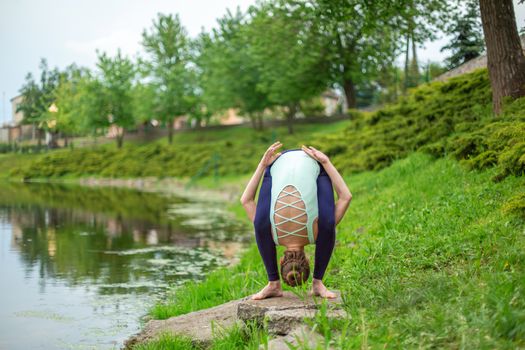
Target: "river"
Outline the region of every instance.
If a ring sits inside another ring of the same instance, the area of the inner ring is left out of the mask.
[[[138,331],[150,307],[157,301],[162,301],[169,292],[185,281],[202,279],[209,271],[232,262],[249,237],[249,228],[224,209],[224,203],[217,200],[172,195],[111,187],[95,188],[70,185],[10,183],[0,181],[0,349],[119,349],[126,338]]]

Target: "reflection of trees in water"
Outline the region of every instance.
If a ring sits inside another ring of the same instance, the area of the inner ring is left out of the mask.
[[[217,237],[219,233],[223,235],[225,239],[231,239],[237,232],[246,232],[246,227],[232,217],[226,215],[223,204],[217,203],[201,203],[184,198],[128,189],[108,187],[100,188],[91,188],[74,185],[26,183],[12,183],[0,182],[0,206],[20,207],[25,206],[39,206],[45,208],[68,209],[76,209],[74,213],[80,215],[84,212],[89,214],[98,213],[102,215],[102,219],[107,221],[111,219],[116,220],[108,228],[109,232],[116,234],[124,229],[119,227],[120,222],[126,223],[132,221],[136,225],[159,226],[167,229],[176,231],[177,235],[197,231],[209,231],[210,235]],[[194,208],[173,215],[173,207]],[[96,220],[99,216],[95,216],[91,219]]]
[[[127,190],[119,191],[112,189],[86,189],[78,187],[59,186],[14,184],[5,191],[10,195],[0,198],[0,210],[5,210],[13,228],[12,246],[19,251],[26,268],[26,275],[38,270],[44,288],[46,280],[50,277],[59,279],[73,285],[81,283],[114,284],[119,285],[109,290],[127,290],[122,284],[150,281],[170,281],[181,277],[181,272],[172,270],[168,267],[148,264],[149,259],[165,259],[171,262],[180,262],[179,267],[194,261],[200,263],[205,254],[188,254],[188,250],[154,250],[138,254],[108,254],[107,251],[126,251],[155,245],[191,248],[209,245],[209,238],[196,236],[197,229],[181,225],[182,219],[176,217],[168,219],[165,213],[168,206],[174,202],[181,203],[182,199],[165,197],[155,194]],[[43,189],[48,186],[52,189]],[[4,189],[2,184],[0,191]]]
[[[186,234],[182,235],[177,231],[163,227],[152,228],[143,222],[126,221],[121,218],[111,218],[107,221],[102,214],[76,213],[71,209],[43,209],[35,206],[31,211],[25,210],[11,209],[9,215],[12,225],[20,231],[14,242],[26,267],[27,276],[36,270],[43,283],[51,277],[66,281],[70,285],[95,283],[100,284],[124,284],[155,280],[159,277],[167,279],[160,267],[148,265],[147,259],[165,259],[178,260],[199,259],[199,255],[195,256],[188,255],[183,251],[166,251],[162,250],[136,254],[111,254],[107,251],[122,252],[147,247],[151,232],[155,230],[159,245],[164,245],[182,241],[184,247],[201,247],[203,239]],[[107,226],[119,227],[117,234],[108,234]],[[128,290],[121,286],[110,290]]]
[[[113,217],[133,218],[158,223],[165,223],[169,220],[166,214],[167,209],[173,202],[186,203],[187,199],[163,196],[158,194],[143,192],[127,189],[109,187],[99,188],[90,188],[74,185],[41,184],[35,183],[10,183],[0,182],[0,192],[4,195],[0,196],[0,205],[18,206],[30,204],[62,209],[74,208],[81,209],[88,212],[103,213]]]

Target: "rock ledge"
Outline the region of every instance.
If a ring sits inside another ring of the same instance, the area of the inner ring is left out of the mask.
[[[152,320],[148,321],[142,331],[125,342],[125,348],[130,349],[133,345],[154,339],[163,333],[168,333],[187,336],[193,339],[195,343],[205,347],[212,342],[215,328],[222,329],[232,327],[235,323],[244,324],[252,322],[262,326],[266,319],[269,333],[278,337],[269,341],[269,349],[288,349],[286,343],[295,342],[298,337],[311,341],[317,341],[314,333],[304,324],[304,320],[314,318],[321,304],[325,300],[314,297],[301,297],[291,292],[285,291],[283,297],[265,299],[257,301],[251,300],[250,296],[236,300],[211,308],[197,311],[163,320]],[[327,299],[327,317],[340,319],[346,317],[346,313],[341,308],[341,299],[339,293],[336,299]]]

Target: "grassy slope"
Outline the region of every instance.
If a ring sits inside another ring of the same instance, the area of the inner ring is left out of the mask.
[[[337,245],[325,280],[329,287],[341,290],[345,296],[345,306],[352,318],[344,324],[332,325],[320,320],[320,328],[327,327],[334,331],[327,333],[336,347],[345,348],[364,346],[398,348],[511,348],[525,346],[525,245],[524,224],[521,218],[502,212],[502,206],[515,190],[525,184],[523,178],[510,176],[498,184],[490,181],[496,169],[473,173],[450,158],[433,160],[427,155],[416,153],[379,172],[366,172],[345,178],[355,196],[350,209],[338,228]],[[215,271],[202,283],[190,283],[178,290],[162,305],[157,305],[151,312],[155,318],[164,318],[208,307],[255,292],[265,284],[265,273],[256,248],[253,244],[236,267]],[[231,346],[238,341],[251,348],[256,342],[251,334],[225,343]],[[156,349],[171,343],[169,337],[143,348]],[[225,342],[223,338],[215,348],[221,348]],[[343,328],[346,336],[336,335]]]
[[[417,150],[421,150],[440,158],[449,154],[472,169],[495,167],[499,170],[494,176],[497,181],[511,174],[520,176],[525,174],[525,98],[507,102],[503,113],[497,116],[492,115],[491,94],[486,68],[474,72],[453,78],[446,82],[436,82],[422,85],[414,89],[397,103],[364,115],[356,114],[352,122],[342,132],[319,139],[315,143],[332,157],[334,164],[345,173],[381,169]]]
[[[288,135],[286,127],[267,129],[261,132],[245,127],[239,127],[222,130],[200,130],[178,133],[174,137],[173,145],[168,145],[166,138],[146,144],[127,142],[120,151],[112,143],[92,148],[82,148],[58,150],[45,154],[32,156],[33,161],[11,167],[0,171],[0,177],[3,172],[13,178],[58,178],[103,177],[128,178],[149,176],[166,177],[191,177],[202,171],[214,156],[219,156],[217,173],[221,176],[236,176],[247,173],[256,167],[260,157],[269,144],[278,139],[288,148],[299,148],[302,142],[311,142],[326,134],[338,133],[348,125],[348,120],[326,124],[316,124],[296,125],[294,135]],[[207,169],[207,174],[214,173],[213,164]]]
[[[39,157],[38,155],[26,154],[16,154],[9,153],[5,154],[0,154],[0,179],[9,177],[11,170],[16,168],[20,168],[26,166],[28,166],[31,162]]]

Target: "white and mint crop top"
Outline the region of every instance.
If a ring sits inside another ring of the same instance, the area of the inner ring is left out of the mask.
[[[320,167],[317,161],[312,158],[302,150],[292,150],[284,153],[275,160],[270,169],[270,172],[272,180],[270,217],[272,233],[275,244],[278,245],[278,238],[280,238],[292,235],[308,238],[310,245],[315,242],[313,231],[313,222],[318,216],[317,187],[317,178],[320,172]],[[294,217],[284,217],[278,212],[285,207],[292,207],[302,212]],[[287,222],[293,222],[302,226],[296,230],[288,231],[281,228],[280,225]],[[289,195],[298,199],[287,204],[279,199]],[[306,214],[307,218],[306,224],[296,220]],[[283,189],[289,185],[295,186],[295,190],[288,192]],[[298,207],[293,204],[304,201],[305,208]],[[276,216],[284,220],[276,223],[274,217]],[[283,205],[282,207],[275,209],[277,202]],[[305,225],[307,230],[307,235],[304,234]]]

